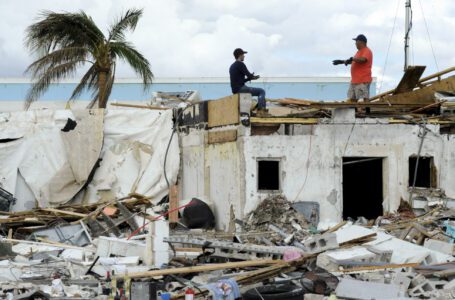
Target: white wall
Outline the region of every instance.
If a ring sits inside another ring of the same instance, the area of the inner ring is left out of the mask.
[[[339,124],[295,125],[295,131],[301,134],[290,136],[283,135],[255,136],[244,135],[238,138],[237,142],[198,147],[200,153],[196,154],[194,147],[183,147],[183,196],[187,197],[193,192],[199,192],[204,189],[200,185],[200,173],[207,173],[210,179],[204,182],[209,188],[210,199],[215,203],[220,229],[227,229],[229,207],[232,203],[236,211],[236,217],[240,218],[255,208],[269,194],[257,191],[257,158],[281,158],[281,192],[289,201],[315,201],[320,203],[320,224],[333,224],[342,220],[342,157],[383,157],[384,189],[384,211],[394,211],[399,207],[400,198],[408,199],[408,157],[417,154],[420,142],[418,125],[382,124],[380,119],[357,119],[355,124]],[[455,197],[455,136],[447,135],[439,135],[439,125],[427,125],[431,132],[426,135],[421,156],[433,156],[438,178],[438,187],[444,189],[448,197]],[[205,153],[203,166],[197,158],[201,159],[201,153]]]

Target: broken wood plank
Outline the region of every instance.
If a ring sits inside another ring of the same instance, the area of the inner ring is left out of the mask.
[[[208,134],[208,144],[224,143],[228,142],[232,142],[237,140],[237,131],[238,130],[234,129],[233,130],[215,131],[209,131]]]
[[[409,66],[406,70],[402,77],[402,78],[399,83],[395,89],[393,94],[398,94],[411,91],[417,86],[422,75],[426,68],[426,66]]]
[[[350,268],[342,270],[339,272],[346,273],[355,272],[368,271],[383,270],[390,269],[407,268],[411,268],[416,267],[422,265],[419,263],[404,263],[402,264],[389,264],[378,266],[366,266]]]
[[[425,106],[417,109],[410,112],[411,114],[421,112],[419,111],[423,111],[427,109],[439,106],[444,103],[448,101],[447,100],[443,100],[445,101],[442,101],[431,104]]]
[[[260,124],[318,124],[320,119],[318,118],[269,118],[265,118],[251,117],[250,120],[251,123]]]
[[[167,107],[163,107],[148,105],[138,105],[122,103],[109,103],[109,105],[121,107],[138,108],[148,109],[155,110],[167,110],[172,109]]]
[[[96,249],[93,249],[89,247],[81,247],[64,244],[60,244],[56,245],[52,243],[40,242],[36,242],[27,240],[23,240],[4,238],[6,239],[2,239],[2,241],[7,242],[22,244],[40,245],[45,246],[50,246],[60,248],[76,249],[87,252],[94,253],[96,252]]]
[[[273,260],[268,259],[264,260],[256,260],[235,262],[221,263],[215,264],[211,264],[189,267],[166,269],[155,270],[142,272],[129,273],[128,276],[130,278],[145,278],[175,274],[183,274],[203,272],[210,271],[228,269],[242,268],[249,267],[255,267],[271,265],[278,264],[285,264],[285,262],[281,260]],[[122,276],[118,278],[124,278]]]
[[[83,214],[75,212],[63,210],[51,208],[42,208],[39,210],[43,211],[54,212],[52,213],[67,215],[79,217],[83,217],[82,218],[87,216],[87,214]]]

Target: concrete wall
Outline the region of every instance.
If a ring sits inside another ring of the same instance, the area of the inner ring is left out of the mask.
[[[239,149],[241,146],[241,141],[207,145],[207,132],[203,131],[193,130],[189,135],[181,136],[182,154],[181,173],[179,182],[181,197],[185,199],[194,197],[198,197],[211,202],[217,222],[218,228],[226,231],[233,228],[233,224],[234,216],[241,219],[244,205],[244,184],[245,180],[243,171],[243,158]]]
[[[374,119],[356,119],[355,123],[332,123],[313,125],[294,125],[294,135],[249,136],[249,129],[234,142],[207,146],[202,144],[198,146],[183,147],[182,178],[182,197],[190,197],[195,193],[203,192],[215,203],[220,229],[228,230],[230,205],[233,205],[237,218],[241,218],[256,207],[271,192],[262,192],[257,190],[257,160],[263,158],[281,159],[281,192],[289,201],[315,201],[320,203],[320,226],[341,222],[343,208],[342,157],[383,157],[383,171],[384,211],[394,211],[398,208],[401,198],[408,199],[408,164],[409,156],[416,155],[420,145],[419,125],[383,124],[386,120]],[[434,156],[434,164],[437,170],[437,182],[439,187],[445,190],[448,197],[455,197],[455,137],[450,135],[439,135],[439,125],[427,125],[431,132],[426,135],[421,156]],[[196,131],[182,139],[195,141],[194,137],[205,131]],[[204,184],[200,181],[201,176],[205,178]],[[364,201],[368,201],[367,194]]]

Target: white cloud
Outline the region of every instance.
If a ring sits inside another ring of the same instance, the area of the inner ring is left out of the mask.
[[[26,67],[33,59],[23,46],[24,29],[35,20],[40,10],[68,11],[85,10],[104,29],[128,7],[144,7],[144,15],[135,32],[128,37],[150,61],[156,76],[226,76],[228,67],[233,59],[232,52],[235,47],[242,47],[249,51],[246,62],[250,69],[264,76],[328,76],[349,75],[349,70],[343,66],[334,67],[331,63],[333,59],[350,57],[356,52],[351,38],[360,33],[366,34],[374,54],[374,75],[382,76],[385,60],[398,2],[398,12],[395,31],[392,41],[384,78],[384,86],[389,89],[398,82],[402,74],[404,22],[404,0],[368,0],[364,1],[348,0],[329,0],[323,1],[301,0],[253,0],[249,1],[231,0],[110,0],[76,0],[70,1],[48,0],[37,1],[19,0],[1,0],[0,5],[0,16],[2,23],[0,30],[0,77],[21,77]],[[450,0],[427,1],[421,0],[440,69],[455,65],[454,47],[455,43],[450,37],[455,28],[455,2]],[[414,19],[413,50],[414,63],[428,65],[427,73],[436,71],[421,9],[418,0],[413,2]],[[135,76],[126,66],[120,64],[118,77]]]

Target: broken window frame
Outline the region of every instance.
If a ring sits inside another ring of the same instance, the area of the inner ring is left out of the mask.
[[[418,180],[416,180],[416,184],[414,188],[424,188],[428,189],[437,188],[438,186],[437,170],[434,161],[434,156],[420,156],[419,158],[415,155],[412,155],[408,157],[408,185],[409,189],[413,189],[414,174],[415,166],[415,162],[413,170],[411,170],[411,159],[419,159],[418,169],[418,174],[420,169],[421,171],[422,169],[422,160],[429,159],[430,159],[429,166],[429,173],[430,171],[429,178],[429,186],[420,186],[417,184]]]

